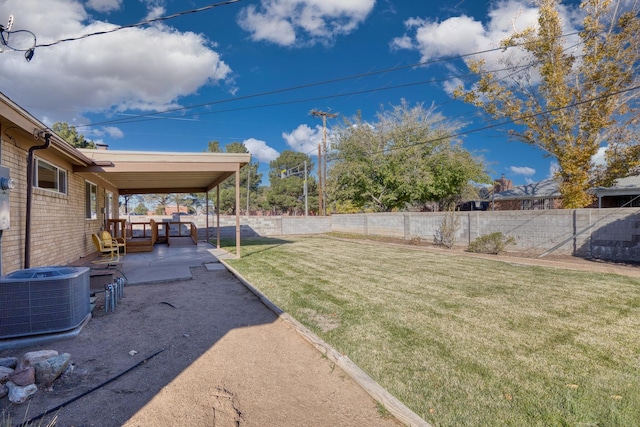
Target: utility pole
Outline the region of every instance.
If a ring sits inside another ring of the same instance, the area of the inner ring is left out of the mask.
[[[322,169],[322,150],[320,142],[318,145],[318,188],[319,204],[318,215],[321,215],[323,212],[323,192]]]
[[[326,138],[326,121],[327,117],[334,118],[338,116],[337,114],[314,110],[312,110],[310,115],[322,117],[323,123],[323,136],[322,151],[319,145],[319,152],[318,169],[320,193],[319,197],[320,203],[319,203],[321,212],[326,216],[326,192],[327,170],[327,162],[326,155],[327,151]],[[321,170],[320,159],[322,156],[322,168]]]

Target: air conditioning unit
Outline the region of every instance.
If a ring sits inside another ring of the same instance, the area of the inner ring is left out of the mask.
[[[90,308],[89,267],[79,267],[52,266],[26,269],[14,272],[0,278],[0,339],[11,338],[69,331],[81,325],[90,315]]]

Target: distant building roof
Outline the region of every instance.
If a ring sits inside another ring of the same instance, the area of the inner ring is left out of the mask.
[[[494,194],[494,200],[516,200],[529,199],[552,198],[559,198],[561,195],[558,184],[554,179],[548,179],[537,182],[519,186],[516,186],[511,189]]]
[[[597,187],[590,190],[598,197],[625,195],[636,195],[640,194],[640,175],[632,176],[616,179],[612,187]]]

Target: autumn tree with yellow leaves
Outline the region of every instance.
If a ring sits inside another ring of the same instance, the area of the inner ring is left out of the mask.
[[[587,189],[595,186],[610,185],[614,179],[640,172],[640,146],[638,142],[638,101],[640,94],[638,70],[640,63],[640,22],[638,16],[640,7],[635,0],[584,0],[580,6],[583,16],[582,27],[577,35],[563,34],[558,0],[540,0],[538,25],[515,33],[500,44],[506,53],[518,48],[524,56],[505,55],[504,64],[509,71],[505,74],[491,73],[483,60],[469,61],[468,66],[480,78],[471,89],[457,88],[456,96],[481,108],[495,119],[514,122],[517,126],[509,132],[517,140],[539,147],[549,156],[556,159],[559,167],[556,174],[566,209],[588,206],[593,200]],[[604,164],[595,164],[593,159],[601,147],[606,147]]]

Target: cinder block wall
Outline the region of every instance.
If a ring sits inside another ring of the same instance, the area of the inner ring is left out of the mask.
[[[510,250],[531,252],[540,254],[553,249],[554,254],[573,255],[619,261],[629,261],[640,262],[640,211],[636,208],[624,209],[593,209],[526,211],[485,211],[457,212],[458,230],[456,234],[456,243],[465,246],[478,237],[495,232],[500,232],[515,239],[517,245],[509,247]],[[435,213],[399,213],[340,215],[332,216],[331,231],[338,232],[395,237],[407,240],[418,239],[433,241],[446,214],[437,212]]]
[[[539,254],[552,250],[552,254],[572,255],[618,261],[640,262],[640,210],[636,208],[619,209],[595,209],[524,211],[487,211],[455,212],[457,224],[456,245],[465,246],[478,237],[495,232],[500,232],[515,239],[517,245],[507,248],[512,251],[523,251]],[[386,213],[333,215],[329,217],[241,217],[241,237],[317,234],[332,232],[393,237],[407,240],[418,239],[429,242],[433,241],[447,213],[437,212],[433,213]],[[221,227],[224,237],[235,237],[235,216],[221,216]],[[204,217],[192,217],[199,228],[204,227]],[[215,237],[214,216],[209,221],[211,238]],[[200,236],[204,239],[201,229]]]

